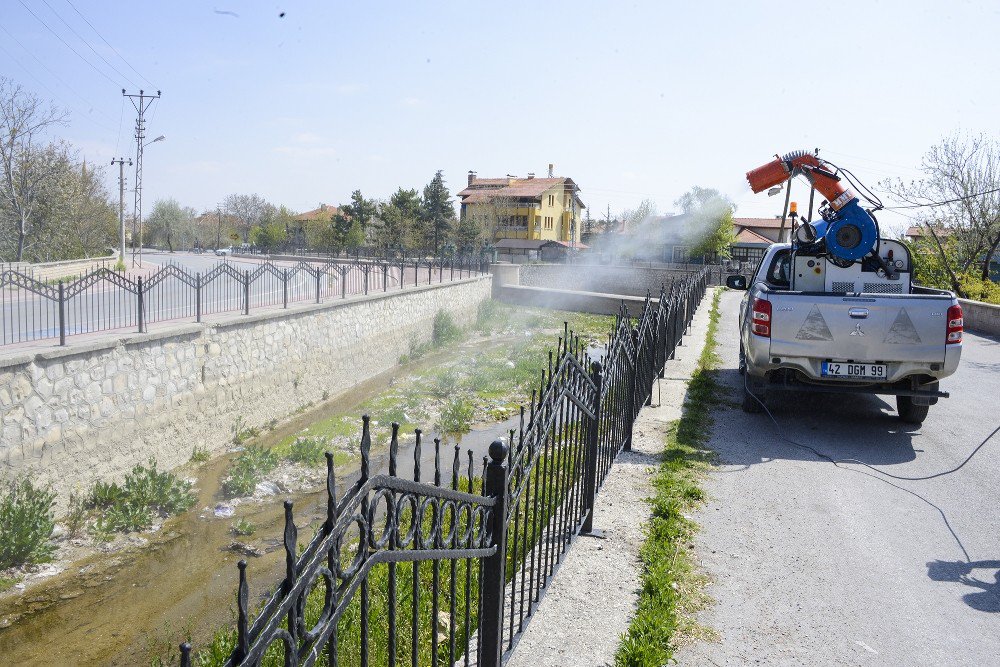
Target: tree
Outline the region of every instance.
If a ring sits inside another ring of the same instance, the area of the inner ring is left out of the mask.
[[[400,187],[390,198],[388,202],[380,202],[378,216],[382,222],[382,225],[378,239],[379,244],[385,247],[411,247],[420,245],[421,230],[420,226],[421,208],[420,196],[415,189],[404,189]]]
[[[259,225],[252,230],[250,236],[250,242],[255,246],[264,250],[271,251],[281,248],[287,242],[287,230],[285,224],[279,220],[275,219],[264,224]]]
[[[455,219],[455,211],[451,201],[451,195],[444,181],[442,171],[438,170],[430,183],[423,190],[423,197],[421,205],[422,213],[422,218],[427,224],[426,231],[428,235],[427,241],[433,242],[434,255],[438,254],[441,243],[448,239],[452,224]]]
[[[55,173],[56,161],[41,159],[42,155],[36,145],[50,127],[66,124],[67,113],[45,102],[5,77],[0,77],[0,172],[0,195],[14,225],[17,237],[15,259],[20,262],[24,256],[25,246],[31,230],[34,212],[40,192],[47,180],[51,179]]]
[[[154,204],[152,210],[145,222],[146,234],[150,245],[161,243],[165,244],[170,252],[174,252],[174,242],[179,240],[182,245],[185,236],[190,242],[192,235],[192,229],[193,209],[182,207],[175,198],[158,199]]]
[[[483,229],[478,223],[475,215],[465,215],[460,218],[455,227],[455,245],[458,251],[468,253],[473,251],[481,245],[483,238]]]
[[[735,205],[731,200],[714,189],[695,186],[674,202],[683,214],[689,216],[688,225],[692,247],[689,253],[695,257],[709,255],[728,256],[730,246],[736,241],[733,219]]]
[[[956,133],[944,138],[923,156],[920,169],[925,174],[922,178],[905,183],[900,179],[879,182],[879,188],[907,204],[925,206],[916,210],[915,220],[929,235],[952,289],[962,296],[966,294],[963,284],[963,277],[974,273],[980,281],[989,281],[991,264],[1000,246],[1000,187],[1000,144],[994,139],[985,135],[967,136]]]
[[[227,214],[233,218],[238,232],[242,238],[244,243],[248,243],[251,230],[274,215],[275,207],[257,194],[246,195],[232,194],[225,198],[224,205]]]
[[[369,224],[378,212],[378,202],[373,199],[366,199],[362,194],[360,190],[354,190],[351,196],[351,203],[340,207],[340,211],[348,218],[361,226],[363,232],[366,231]]]

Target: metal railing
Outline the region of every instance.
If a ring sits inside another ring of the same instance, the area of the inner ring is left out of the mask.
[[[488,266],[478,257],[361,259],[315,263],[300,262],[283,267],[268,261],[246,269],[224,261],[203,274],[171,263],[146,276],[99,268],[71,281],[43,282],[13,268],[0,271],[0,345],[55,338],[64,346],[68,336],[120,329],[134,329],[144,333],[150,324],[174,320],[202,321],[203,316],[227,312],[249,312],[266,307],[288,307],[290,303],[327,300],[462,279],[488,272]]]
[[[584,343],[567,329],[540,380],[508,443],[493,441],[478,477],[471,449],[464,462],[456,444],[447,486],[442,481],[441,442],[435,438],[433,482],[421,480],[421,432],[416,430],[411,480],[399,476],[399,426],[392,424],[386,475],[372,475],[370,421],[363,416],[360,477],[338,501],[332,454],[327,454],[326,519],[318,533],[299,554],[292,502],[285,501],[285,577],[252,621],[245,561],[238,563],[237,625],[226,667],[272,664],[309,666],[322,661],[332,665],[472,665],[498,667],[508,659],[574,539],[599,532],[592,523],[595,497],[619,452],[630,449],[634,422],[642,406],[649,402],[655,378],[673,355],[708,285],[707,270],[665,286],[657,300],[647,298],[641,313],[633,319],[623,307],[599,361],[590,362]],[[192,665],[192,645],[180,645],[182,667]]]

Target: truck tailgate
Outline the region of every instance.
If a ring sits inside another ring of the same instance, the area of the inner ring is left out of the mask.
[[[841,360],[878,361],[944,362],[946,349],[946,315],[952,297],[944,295],[875,295],[845,296],[822,294],[774,292],[768,295],[772,305],[770,355]]]

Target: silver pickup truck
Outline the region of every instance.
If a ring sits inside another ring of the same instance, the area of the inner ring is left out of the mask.
[[[797,257],[791,244],[774,244],[768,249],[749,284],[744,276],[730,276],[726,283],[730,288],[747,290],[740,312],[740,372],[745,376],[743,409],[749,413],[762,410],[766,394],[779,390],[896,395],[897,412],[904,422],[920,424],[926,417],[930,405],[949,394],[939,390],[939,380],[955,373],[961,356],[963,323],[961,306],[951,292],[912,285],[911,258],[905,244],[881,238],[875,260],[841,266],[809,256]]]

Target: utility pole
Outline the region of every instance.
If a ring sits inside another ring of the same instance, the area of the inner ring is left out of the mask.
[[[221,233],[222,215],[221,208],[217,207],[218,222],[217,233],[217,237],[216,250],[221,246]]]
[[[129,98],[137,112],[136,130],[135,134],[137,145],[134,186],[135,200],[134,206],[135,216],[134,224],[138,224],[138,264],[141,265],[142,257],[142,219],[141,215],[142,205],[141,191],[142,187],[142,174],[143,140],[145,136],[145,113],[155,100],[159,99],[161,94],[159,89],[155,95],[145,95],[142,89],[139,94],[127,94],[125,89],[121,89],[123,96]],[[136,254],[133,248],[133,266],[136,266]]]
[[[124,267],[125,259],[125,236],[124,213],[124,174],[125,158],[120,157],[111,161],[112,166],[118,164],[120,168],[119,182],[120,188],[119,219],[119,231],[120,235],[119,244],[119,263]],[[129,158],[127,164],[132,167],[133,161]]]

